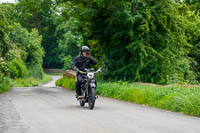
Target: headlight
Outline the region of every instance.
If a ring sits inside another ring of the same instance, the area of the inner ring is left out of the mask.
[[[94,79],[94,73],[89,73],[87,74],[88,78],[92,79],[93,77]]]

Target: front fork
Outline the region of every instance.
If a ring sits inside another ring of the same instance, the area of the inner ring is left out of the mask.
[[[89,88],[94,88],[96,91],[96,82],[90,82],[86,81],[85,84],[82,84],[81,89],[81,90],[83,97],[87,99],[91,93],[90,91],[92,90]],[[98,98],[98,96],[95,97]]]

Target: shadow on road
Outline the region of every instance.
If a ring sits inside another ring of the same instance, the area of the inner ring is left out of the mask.
[[[65,106],[66,109],[79,110],[90,110],[87,104],[83,107],[79,106],[77,102],[77,105],[71,105]],[[104,111],[108,109],[107,107],[100,106],[96,105],[98,106],[95,106],[93,110],[104,110]]]

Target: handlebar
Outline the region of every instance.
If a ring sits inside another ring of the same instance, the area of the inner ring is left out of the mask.
[[[77,70],[77,71],[83,74],[87,74],[87,72],[84,72],[78,69]]]
[[[85,72],[78,69],[77,70],[77,71],[83,74],[86,74],[90,72]],[[99,72],[101,72],[101,68],[99,68],[96,72],[92,72],[95,74]]]
[[[101,72],[101,68],[100,68],[95,72],[93,73],[97,74],[95,73]]]

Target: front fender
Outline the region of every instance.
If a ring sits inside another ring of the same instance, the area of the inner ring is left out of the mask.
[[[94,83],[90,83],[90,87],[92,88],[96,88],[96,84]]]

